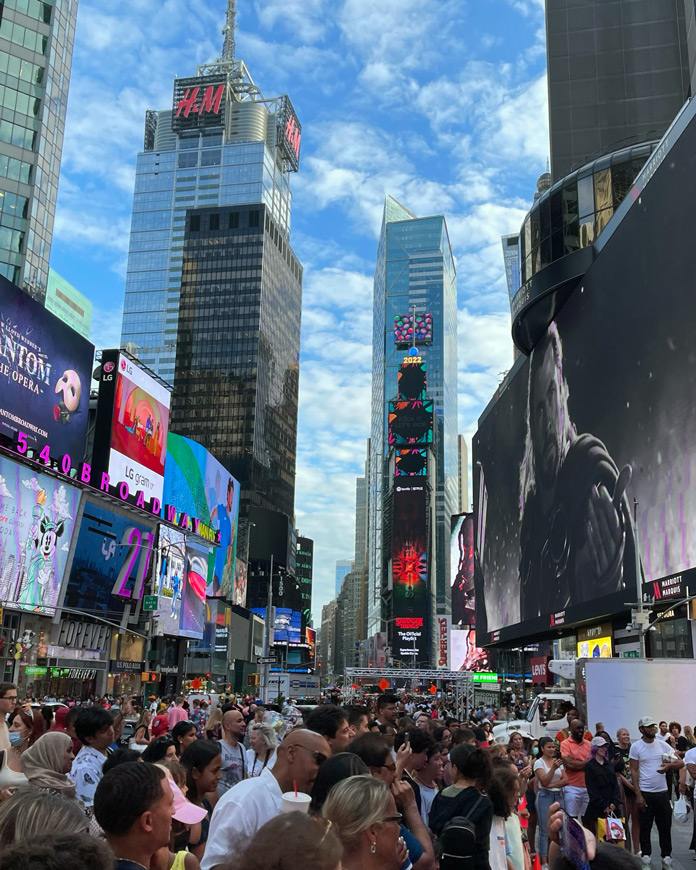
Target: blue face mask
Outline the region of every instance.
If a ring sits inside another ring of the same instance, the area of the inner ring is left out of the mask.
[[[15,746],[21,743],[23,739],[20,732],[9,732],[9,738],[11,746]]]

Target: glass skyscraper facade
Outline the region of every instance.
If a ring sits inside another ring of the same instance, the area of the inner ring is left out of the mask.
[[[388,569],[391,555],[385,548],[385,533],[388,522],[388,498],[392,485],[388,472],[388,403],[397,396],[398,372],[404,357],[404,349],[398,349],[394,339],[394,316],[412,313],[432,313],[433,343],[417,348],[427,367],[427,394],[434,402],[436,471],[432,496],[435,502],[435,570],[431,589],[438,613],[449,608],[449,548],[450,518],[458,509],[457,382],[457,313],[456,272],[444,216],[418,218],[388,195],[386,199],[374,278],[372,384],[372,426],[370,443],[368,576],[367,633],[369,638],[384,630],[389,615],[384,611],[383,594],[389,587]]]
[[[78,0],[4,0],[0,5],[0,273],[41,301],[45,303],[63,141]]]

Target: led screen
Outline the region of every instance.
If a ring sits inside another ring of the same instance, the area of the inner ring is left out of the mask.
[[[395,472],[396,476],[426,476],[427,472],[427,450],[415,448],[416,449],[400,449],[396,451],[395,462]]]
[[[156,616],[158,633],[179,636],[183,587],[186,570],[185,536],[182,532],[160,524],[157,549],[157,561],[154,591],[158,598],[158,607]]]
[[[133,516],[118,513],[86,500],[80,522],[73,560],[69,572],[62,606],[113,618],[122,614],[126,605],[136,603],[143,595],[145,583],[149,580],[155,540],[155,526],[134,521]]]
[[[394,316],[394,340],[397,346],[407,346],[431,344],[433,337],[433,324],[432,313],[415,313],[415,320],[413,314],[399,315]]]
[[[32,448],[44,461],[69,455],[74,467],[83,461],[88,417],[88,409],[94,347],[74,330],[5,278],[0,275],[0,436],[16,444],[21,453]]]
[[[186,572],[181,593],[180,636],[190,638],[202,638],[204,629],[206,612],[206,593],[209,552],[208,548],[196,545],[188,541],[186,548]]]
[[[696,480],[692,467],[696,428],[696,307],[690,303],[696,271],[696,248],[691,242],[691,207],[683,192],[696,182],[696,126],[693,119],[661,164],[658,157],[638,196],[625,198],[623,220],[603,231],[600,248],[583,278],[527,361],[522,362],[483,419],[473,441],[474,489],[478,547],[476,569],[477,631],[490,641],[511,639],[623,612],[636,595],[636,542],[631,522],[635,503],[639,551],[646,580],[656,580],[696,566]]]
[[[433,440],[433,401],[407,401],[389,402],[389,445],[394,446],[401,446],[431,444]]]
[[[450,542],[451,551],[450,564],[452,573],[451,588],[452,624],[457,625],[473,626],[475,622],[474,569],[474,515],[469,513],[451,517],[452,530]]]
[[[398,373],[398,393],[400,399],[411,400],[424,400],[426,397],[427,377],[426,372],[426,364],[423,362],[410,362],[411,358],[407,358],[401,366]],[[420,356],[414,359],[421,360]]]
[[[235,574],[234,577],[234,586],[232,598],[232,604],[244,607],[246,606],[248,573],[248,563],[236,558]]]
[[[428,662],[429,657],[428,606],[428,562],[427,543],[428,537],[427,504],[425,486],[404,487],[395,485],[393,501],[392,549],[393,611],[396,643],[393,655],[409,665],[421,665]]]
[[[291,608],[275,607],[274,636],[274,643],[302,643],[301,630],[301,612],[289,609]],[[264,608],[251,608],[253,612],[265,619],[266,612]]]
[[[78,490],[46,475],[41,474],[0,455],[0,601],[7,607],[52,614],[58,601],[61,583],[65,569],[71,538],[74,532],[80,494]]]
[[[472,629],[457,629],[453,628],[450,633],[450,645],[451,667],[454,671],[477,670],[488,667],[488,656],[486,650],[476,646],[476,631]]]

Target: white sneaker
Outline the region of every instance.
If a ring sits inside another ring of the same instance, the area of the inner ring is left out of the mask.
[[[662,858],[662,867],[666,870],[670,870],[671,867],[672,869],[672,858],[669,856]]]
[[[641,855],[641,862],[643,867],[650,867],[651,865],[651,855]]]

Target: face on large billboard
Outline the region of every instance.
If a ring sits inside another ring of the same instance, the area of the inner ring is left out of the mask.
[[[477,629],[491,640],[528,636],[536,631],[625,611],[627,602],[636,601],[636,560],[632,516],[635,503],[639,553],[647,581],[685,571],[696,564],[696,480],[691,469],[696,432],[696,355],[693,350],[696,309],[690,302],[696,271],[696,250],[690,241],[691,208],[682,192],[694,177],[693,153],[696,142],[696,126],[693,121],[648,182],[625,215],[545,335],[482,422],[474,441],[475,494],[477,518]]]
[[[0,599],[7,607],[52,614],[57,604],[71,538],[74,532],[80,494],[79,490],[46,475],[40,474],[0,455]]]
[[[180,522],[182,515],[186,515],[192,530],[197,529],[193,519],[216,532],[219,539],[218,546],[211,549],[209,569],[206,574],[207,582],[206,595],[232,599],[235,588],[236,553],[240,487],[238,482],[203,446],[192,440],[172,433],[169,437],[163,500],[163,516],[173,522]]]
[[[393,499],[392,554],[393,614],[395,621],[396,657],[408,663],[425,662],[428,658],[428,598],[427,503],[425,486],[404,487],[396,484]]]
[[[18,442],[21,453],[32,448],[46,460],[49,456],[58,459],[68,454],[74,467],[83,460],[94,347],[89,342],[4,277],[0,276],[0,436]]]
[[[179,636],[182,593],[186,570],[185,537],[184,533],[160,524],[158,538],[156,571],[154,593],[158,596],[157,622],[162,634]]]
[[[192,544],[189,540],[186,547],[186,570],[185,575],[182,579],[182,587],[180,593],[180,636],[190,638],[199,638],[203,636],[206,612],[206,593],[208,562],[209,552],[207,548]]]
[[[88,500],[84,506],[72,563],[65,588],[62,606],[106,616],[123,613],[126,605],[136,605],[138,599],[142,598],[154,560],[155,526],[134,521],[132,517],[108,509]]]
[[[452,574],[451,589],[452,622],[455,626],[461,624],[472,627],[475,623],[474,568],[474,516],[470,513],[455,516],[451,518],[452,529],[450,542],[451,552],[450,562]]]

